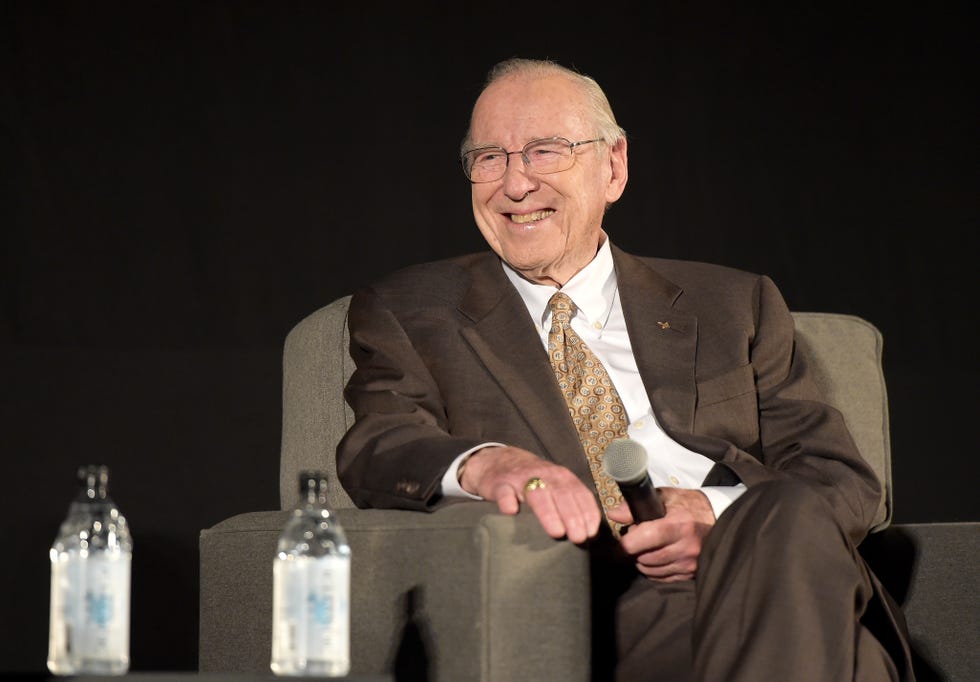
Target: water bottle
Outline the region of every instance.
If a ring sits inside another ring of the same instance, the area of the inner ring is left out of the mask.
[[[350,670],[350,572],[351,552],[342,528],[335,515],[326,505],[327,481],[321,473],[313,471],[299,474],[301,502],[281,531],[273,567],[273,621],[271,670],[277,675],[345,676]]]
[[[127,522],[107,494],[108,467],[89,464],[78,469],[80,492],[72,503],[50,550],[51,582],[48,669],[56,675],[120,675],[129,671],[130,597],[132,542]]]

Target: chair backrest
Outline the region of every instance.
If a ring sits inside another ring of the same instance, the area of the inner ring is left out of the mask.
[[[889,416],[886,386],[882,366],[882,335],[876,327],[860,317],[835,313],[794,312],[797,352],[804,355],[812,369],[812,373],[827,402],[841,411],[860,452],[873,469],[882,483],[883,492],[872,530],[881,530],[890,523],[893,506]]]
[[[283,366],[283,397],[280,472],[280,505],[283,510],[294,508],[299,496],[298,477],[301,471],[316,470],[324,472],[328,479],[327,503],[334,508],[349,508],[355,506],[337,479],[335,455],[337,445],[354,420],[353,412],[343,399],[343,390],[355,367],[349,353],[349,335],[346,316],[351,296],[344,296],[304,318],[288,334],[284,345]]]
[[[352,501],[337,481],[335,455],[337,444],[353,421],[353,413],[343,399],[343,389],[354,367],[349,352],[347,313],[350,297],[344,296],[306,317],[291,330],[285,342],[283,362],[283,411],[280,471],[280,499],[282,509],[292,508],[297,500],[299,471],[315,469],[325,472],[329,479],[328,503],[335,508],[354,507]],[[814,375],[828,402],[841,410],[860,450],[882,481],[885,492],[875,522],[875,531],[885,527],[891,519],[892,501],[887,395],[881,364],[882,336],[874,326],[859,317],[830,313],[793,313],[797,332],[797,351],[805,355],[812,367]]]

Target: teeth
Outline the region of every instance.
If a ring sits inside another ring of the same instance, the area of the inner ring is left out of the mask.
[[[511,217],[512,221],[521,224],[543,220],[551,215],[556,211],[552,210],[542,210],[524,214],[512,214]]]

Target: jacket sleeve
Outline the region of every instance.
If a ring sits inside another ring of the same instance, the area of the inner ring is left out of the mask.
[[[345,389],[345,397],[355,413],[355,423],[339,444],[337,454],[338,477],[355,503],[361,507],[396,508],[430,510],[442,501],[439,482],[454,458],[480,442],[451,436],[448,431],[446,411],[439,388],[400,320],[374,290],[367,289],[353,295],[349,311],[350,349],[356,368]]]
[[[793,318],[777,288],[769,278],[761,277],[758,283],[754,313],[754,333],[749,340],[749,360],[755,376],[759,425],[759,453],[754,455],[731,447],[705,482],[731,481],[731,473],[748,486],[767,480],[786,477],[800,479],[816,487],[825,498],[844,529],[856,543],[862,539],[873,522],[882,491],[876,475],[860,454],[840,412],[825,402],[814,382],[806,362],[795,346]]]

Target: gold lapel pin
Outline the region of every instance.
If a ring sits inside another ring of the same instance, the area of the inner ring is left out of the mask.
[[[670,323],[667,321],[658,321],[657,323],[661,328],[665,330],[670,328]]]

